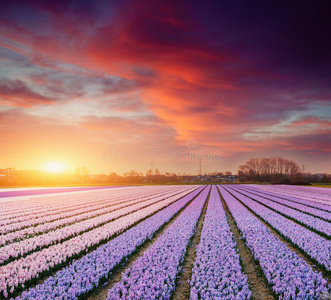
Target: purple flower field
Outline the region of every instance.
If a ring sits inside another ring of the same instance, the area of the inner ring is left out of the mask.
[[[250,299],[258,287],[244,268],[247,263],[253,263],[257,272],[266,283],[268,293],[275,299],[318,299],[321,293],[331,293],[331,242],[327,237],[331,235],[330,207],[331,203],[331,192],[311,189],[311,198],[307,187],[294,189],[285,186],[271,187],[252,185],[227,185],[221,186],[175,185],[171,186],[146,186],[114,189],[78,190],[73,193],[49,194],[11,199],[3,197],[0,207],[0,299],[86,299],[101,291],[102,299],[171,299],[178,296],[179,286],[185,284],[179,280],[184,269],[188,270],[189,277],[186,281],[186,290],[180,299]],[[252,256],[252,262],[248,262],[239,250],[230,218],[234,223],[246,248]],[[188,252],[194,239],[196,244],[193,252]],[[115,279],[113,275],[118,269],[120,273]],[[149,246],[141,249],[147,241]]]

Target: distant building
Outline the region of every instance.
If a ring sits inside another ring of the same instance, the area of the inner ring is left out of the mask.
[[[238,176],[236,175],[224,175],[220,173],[219,173],[215,175],[210,175],[184,176],[181,177],[183,182],[211,182],[230,183],[236,183],[238,179]]]
[[[7,168],[3,169],[0,169],[0,176],[8,176],[12,175],[13,171],[14,173],[14,168]]]

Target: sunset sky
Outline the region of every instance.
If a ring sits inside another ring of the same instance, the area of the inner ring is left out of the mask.
[[[198,173],[198,162],[189,155],[199,150],[210,154],[209,161],[202,161],[202,172],[227,171],[236,172],[238,166],[251,157],[281,156],[306,165],[310,172],[331,172],[331,6],[329,1],[147,1],[143,0],[95,1],[46,1],[42,0],[20,1],[0,1],[0,168],[39,169],[51,162],[58,162],[70,168],[85,166],[93,173],[114,171],[121,174],[132,169],[146,173],[152,163],[163,172]],[[163,157],[155,158],[150,153],[162,153]]]

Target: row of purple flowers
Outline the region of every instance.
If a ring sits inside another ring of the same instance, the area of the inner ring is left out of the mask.
[[[306,228],[273,211],[250,199],[238,193],[234,192],[232,193],[258,215],[284,236],[288,239],[295,245],[301,249],[313,259],[321,265],[325,267],[326,270],[331,271],[331,241],[326,239]]]
[[[232,191],[234,191],[242,193],[246,196],[253,199],[259,203],[260,203],[297,221],[300,223],[305,225],[328,237],[331,237],[331,223],[320,219],[320,218],[301,212],[270,200],[264,198],[260,196],[247,192],[240,191],[240,190],[232,187]],[[307,210],[309,213],[309,209],[307,206]]]
[[[190,293],[190,299],[194,300],[201,299],[251,299],[251,294],[247,281],[247,276],[244,274],[240,265],[239,254],[236,248],[236,241],[229,226],[225,212],[222,206],[218,192],[215,186],[213,186],[211,192],[202,230],[200,242],[197,247],[195,261],[192,270],[192,277],[190,283],[191,288]]]
[[[80,221],[67,226],[61,227],[51,231],[46,231],[46,233],[39,235],[7,245],[1,248],[0,257],[0,264],[2,264],[8,260],[19,257],[27,253],[55,244],[83,233],[96,227],[112,221],[118,218],[154,204],[171,198],[176,200],[176,196],[168,197],[172,194],[166,194],[150,199],[150,198],[134,201],[128,205],[127,203],[122,205],[115,205],[112,207],[107,209],[104,214],[103,214]],[[186,191],[179,194],[180,195],[186,194]]]
[[[42,284],[23,292],[17,299],[48,299],[55,299],[60,296],[60,299],[76,299],[80,296],[86,294],[94,288],[102,284],[112,274],[113,270],[135,252],[136,249],[148,240],[152,238],[155,233],[188,203],[202,191],[204,187],[200,187],[182,198],[131,228],[107,243],[99,247],[94,251],[73,262],[68,266],[47,279]]]
[[[28,200],[25,202],[33,202],[25,208],[24,212],[18,213],[19,207],[16,203],[16,211],[14,206],[11,213],[11,215],[1,216],[0,224],[1,226],[0,233],[5,234],[49,222],[52,222],[92,211],[98,208],[106,207],[113,204],[131,200],[162,195],[165,191],[160,191],[156,192],[155,190],[145,191],[142,195],[140,189],[128,189],[128,191],[120,190],[122,192],[113,193],[114,190],[106,191],[108,190],[97,191],[94,195],[89,193],[89,197],[83,193],[72,195],[62,194],[60,200],[58,195],[55,199],[39,198],[39,202]],[[42,203],[41,209],[38,209],[38,204]],[[52,203],[56,201],[56,207]],[[35,203],[36,207],[32,206],[30,205]],[[128,195],[124,195],[126,191]]]
[[[331,212],[331,194],[325,195],[321,195],[314,197],[314,191],[317,192],[315,188],[309,187],[306,193],[301,192],[306,188],[304,187],[296,187],[299,188],[295,190],[290,190],[295,187],[285,186],[255,186],[255,188],[260,190],[260,191],[268,194],[272,193],[276,193],[280,196],[284,198],[295,202],[302,203],[321,209]]]
[[[263,198],[266,198],[273,201],[290,207],[301,211],[302,212],[306,212],[320,218],[331,221],[331,212],[330,212],[316,208],[313,207],[305,204],[292,201],[287,199],[279,198],[278,194],[272,193],[268,194],[270,195],[265,195],[256,190],[257,191],[250,191],[245,189],[239,188],[240,191],[241,189],[244,193],[248,194],[249,193],[255,196],[259,196]]]
[[[163,195],[152,199],[139,201],[134,204],[113,210],[111,212],[92,218],[87,219],[81,222],[78,222],[65,227],[60,228],[16,243],[10,244],[1,248],[0,257],[0,264],[5,262],[11,259],[19,257],[27,253],[50,246],[84,233],[89,230],[96,230],[94,228],[110,222],[119,218],[133,213],[144,208],[160,202],[172,200],[173,201],[177,199],[177,196],[168,197]],[[185,195],[186,191],[184,192],[178,194],[180,195]]]
[[[70,193],[70,201],[68,201],[68,194],[64,193],[59,195],[43,195],[43,197],[32,197],[28,199],[13,201],[15,202],[9,201],[1,204],[2,210],[0,213],[1,221],[1,225],[18,222],[22,222],[28,220],[28,218],[33,216],[34,220],[44,216],[56,214],[73,209],[77,209],[84,208],[95,202],[96,198],[100,201],[112,198],[120,199],[125,197],[124,189],[115,189],[113,190],[100,190],[96,195],[96,191],[89,191]]]
[[[304,260],[291,250],[274,235],[270,231],[267,227],[263,224],[225,189],[221,187],[221,192],[224,199],[228,206],[230,211],[234,218],[238,227],[242,234],[246,244],[252,252],[254,259],[258,261],[273,292],[277,295],[278,299],[300,299],[304,300],[311,299],[318,299],[320,292],[328,292],[327,282],[320,273],[314,271]],[[245,203],[251,203],[250,207],[254,208],[260,205],[258,212],[268,209],[253,201],[246,198]],[[245,197],[237,193],[236,197],[241,200]],[[289,230],[295,231],[293,225]]]
[[[16,260],[0,267],[0,292],[4,292],[8,290],[12,293],[19,287],[27,282],[32,281],[41,274],[50,272],[55,268],[66,265],[69,259],[79,257],[89,249],[93,249],[110,238],[119,233],[141,220],[176,201],[182,196],[187,195],[187,191],[151,205],[119,218],[114,221],[101,226],[72,238],[62,243],[51,246],[40,251],[34,252],[25,257]]]
[[[170,299],[171,295],[175,288],[175,280],[182,268],[181,264],[183,263],[189,242],[196,230],[196,226],[208,194],[210,188],[203,191],[180,215],[174,222],[123,274],[120,282],[116,283],[109,291],[107,300],[124,299]]]
[[[36,223],[36,219],[30,219],[30,221],[25,221],[24,227],[21,229],[9,232],[0,236],[0,245],[3,245],[18,241],[34,236],[38,234],[42,234],[55,229],[73,224],[73,223],[83,221],[89,218],[92,218],[126,206],[124,203],[133,203],[138,202],[131,199],[127,200],[116,200],[111,200],[106,203],[102,202],[92,203],[87,207],[82,209],[82,208],[73,211],[60,213],[56,215],[42,217],[38,219],[38,224],[33,224]]]

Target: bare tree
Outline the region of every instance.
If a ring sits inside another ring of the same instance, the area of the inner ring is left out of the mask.
[[[252,158],[248,160],[244,165],[239,166],[238,174],[241,181],[257,181],[276,182],[280,182],[286,180],[290,180],[295,179],[300,173],[300,169],[294,161],[290,160],[280,157],[269,157],[265,158]]]

